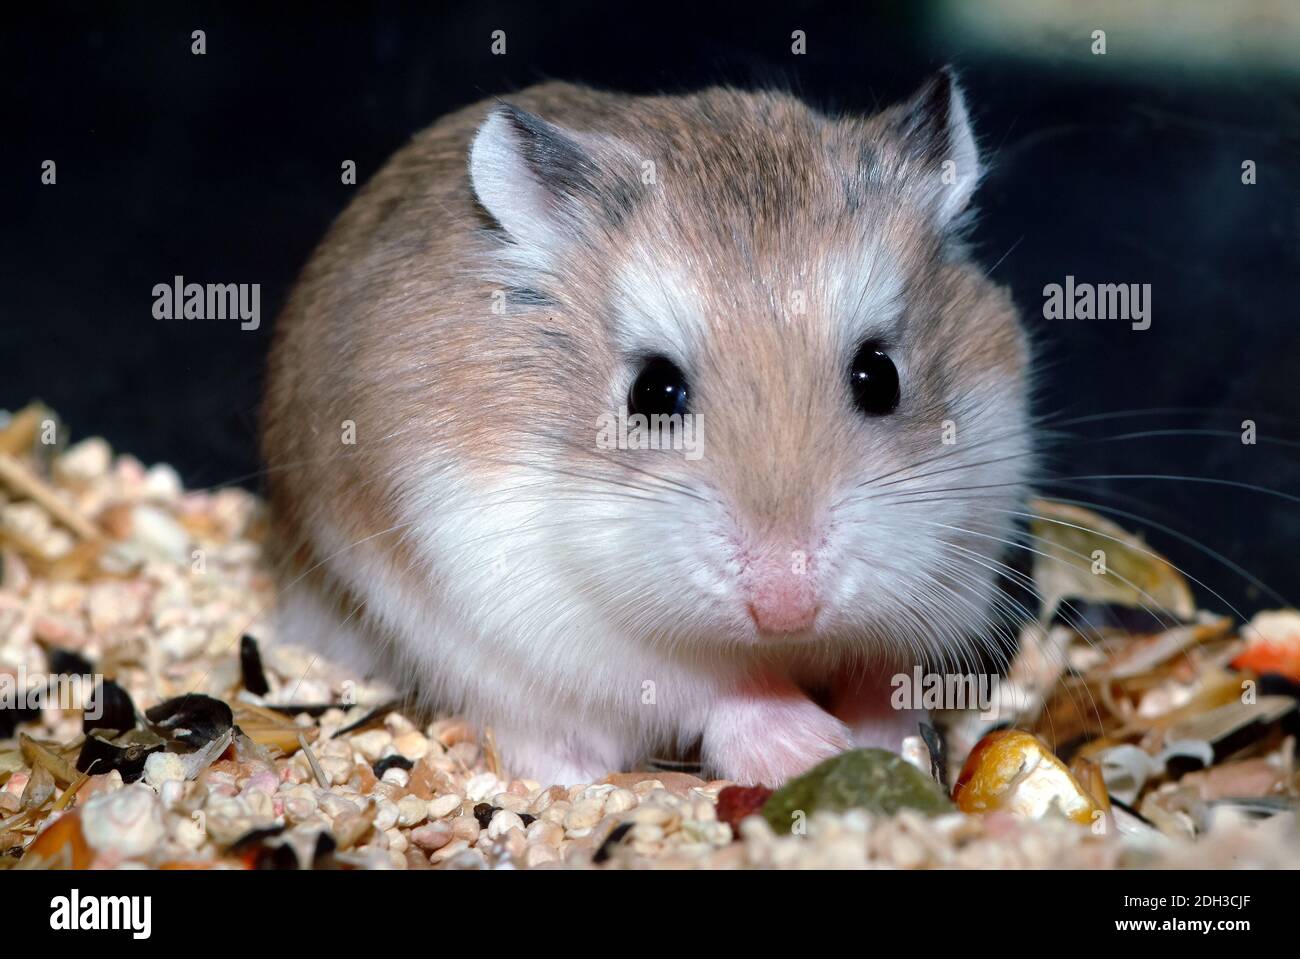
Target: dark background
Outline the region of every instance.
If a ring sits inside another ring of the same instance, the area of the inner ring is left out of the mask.
[[[36,397],[56,408],[77,438],[98,433],[145,461],[174,463],[189,485],[258,484],[255,439],[259,384],[274,317],[314,245],[357,188],[340,184],[341,161],[355,159],[363,183],[409,137],[452,108],[553,76],[633,91],[682,90],[721,80],[746,85],[779,79],[818,104],[865,111],[903,97],[945,61],[957,65],[992,169],[979,195],[978,256],[1010,288],[1038,342],[1043,374],[1039,413],[1071,417],[1159,408],[1162,412],[1072,425],[1081,440],[1054,447],[1056,475],[1168,474],[1225,479],[1300,495],[1300,447],[1237,440],[1243,418],[1257,420],[1262,438],[1300,441],[1297,302],[1300,214],[1300,85],[1295,64],[1258,61],[1227,35],[1228,62],[1206,63],[1203,49],[1164,62],[1144,50],[1139,30],[1110,16],[1107,57],[1088,57],[1088,34],[1050,32],[998,46],[949,21],[949,4],[801,5],[487,4],[334,8],[329,5],[58,4],[0,13],[0,183],[0,408],[16,409]],[[1288,598],[1300,596],[1294,550],[1300,542],[1300,504],[1240,488],[1172,480],[1085,480],[1056,492],[1125,509],[1172,527],[1246,568]],[[1125,321],[1045,321],[1042,289],[1069,274],[1084,282],[1152,283],[1153,328],[1133,333]],[[261,283],[262,327],[245,333],[233,322],[152,319],[152,287],[178,274],[193,282]],[[1152,543],[1247,612],[1278,602],[1177,538],[1145,526]],[[1172,429],[1231,431],[1129,439],[1128,434]],[[507,31],[508,55],[489,54],[493,29]],[[808,54],[790,55],[793,29],[807,31]],[[57,186],[39,183],[44,159],[57,161]],[[207,55],[190,54],[193,29],[206,30]],[[1240,184],[1244,159],[1258,164],[1258,185]],[[1172,8],[1165,16],[1194,16],[1200,2]],[[1198,588],[1204,606],[1222,606]]]

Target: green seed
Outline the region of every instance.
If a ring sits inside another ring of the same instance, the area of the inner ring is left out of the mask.
[[[788,782],[771,796],[763,806],[763,816],[778,834],[791,831],[793,823],[820,810],[843,811],[859,808],[887,815],[907,807],[932,816],[956,810],[942,788],[930,778],[900,757],[883,749],[859,749],[843,753],[821,763],[806,773]]]

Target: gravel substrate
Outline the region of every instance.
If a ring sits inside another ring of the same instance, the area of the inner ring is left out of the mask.
[[[52,673],[73,654],[126,691],[140,714],[172,698],[199,692],[231,705],[235,727],[197,751],[165,735],[137,771],[76,772],[85,741],[81,710],[50,705],[27,715],[0,742],[0,863],[9,868],[150,866],[207,868],[302,865],[365,868],[601,868],[1282,866],[1299,864],[1294,815],[1251,824],[1239,811],[1221,810],[1210,832],[1196,841],[1145,830],[1133,835],[1092,830],[1061,818],[1028,821],[1006,813],[874,816],[863,811],[813,816],[806,836],[777,837],[759,816],[733,826],[718,820],[716,801],[725,784],[678,772],[621,773],[594,784],[560,787],[510,777],[498,762],[489,735],[454,717],[415,717],[392,703],[392,690],[353,684],[312,652],[275,646],[265,617],[276,596],[260,554],[264,523],[261,502],[241,489],[186,492],[170,467],[145,467],[94,438],[43,456],[24,413],[0,430],[7,479],[0,491],[0,675],[35,677]],[[301,713],[271,709],[301,703]]]

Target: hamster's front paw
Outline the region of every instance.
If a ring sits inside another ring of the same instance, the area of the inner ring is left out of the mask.
[[[706,768],[721,777],[746,785],[764,785],[774,788],[815,765],[852,747],[852,735],[848,726],[816,705],[797,687],[783,679],[765,676],[730,694],[720,697],[711,710],[703,737],[702,756]]]
[[[571,730],[557,730],[542,728],[528,730],[506,727],[496,727],[494,735],[505,768],[510,776],[532,779],[545,786],[556,785],[567,786],[597,782],[611,772],[621,772],[627,763],[627,750],[611,736],[592,731],[581,734]]]

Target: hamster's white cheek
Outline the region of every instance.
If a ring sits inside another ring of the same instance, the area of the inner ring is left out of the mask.
[[[1024,406],[1013,384],[992,378],[966,384],[959,399],[950,404],[955,429],[946,432],[943,422],[933,425],[933,449],[917,444],[914,432],[906,445],[886,442],[884,432],[861,455],[861,475],[842,478],[843,489],[831,516],[831,541],[826,573],[821,582],[826,612],[819,626],[839,643],[860,639],[908,653],[950,659],[961,656],[982,624],[997,630],[994,584],[1030,472],[1031,435]]]
[[[692,566],[688,573],[691,587],[713,600],[723,600],[729,597],[733,591],[729,586],[726,577],[703,565]]]
[[[634,519],[625,515],[610,527],[612,535],[601,540],[598,553],[591,557],[591,568],[602,584],[602,592],[611,608],[633,607],[637,616],[632,628],[646,633],[667,631],[694,646],[734,638],[744,623],[743,608],[735,590],[736,570],[725,551],[710,509],[694,501],[666,504],[628,504],[639,513]]]
[[[864,510],[841,526],[839,561],[826,581],[828,625],[892,632],[899,630],[899,622],[911,615],[917,593],[937,555],[932,534],[902,511],[878,508]]]

